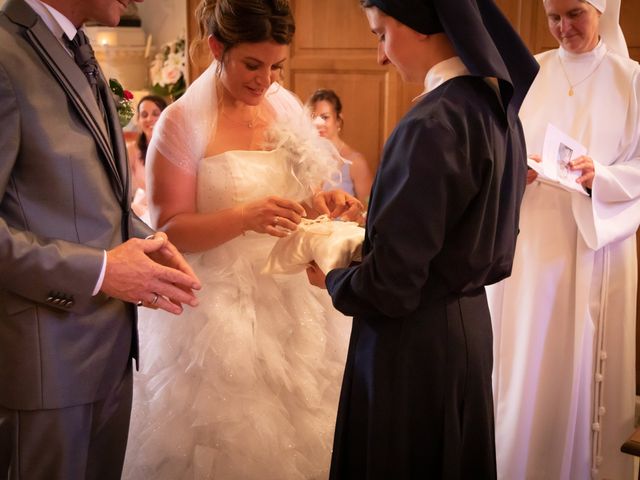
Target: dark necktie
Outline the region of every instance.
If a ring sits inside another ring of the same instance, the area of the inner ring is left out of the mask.
[[[86,35],[82,30],[78,30],[73,40],[70,40],[65,36],[69,48],[73,54],[75,62],[85,75],[91,88],[100,111],[103,117],[107,132],[112,145],[116,144],[112,137],[112,133],[103,95],[107,95],[107,87],[100,74],[99,66],[95,56],[94,51],[90,44]],[[118,171],[117,174],[123,179],[122,173]]]
[[[103,111],[98,82],[99,82],[99,67],[92,48],[85,33],[80,29],[72,40],[68,40],[68,45],[74,56],[74,60],[85,75],[93,92],[95,98],[102,111]]]

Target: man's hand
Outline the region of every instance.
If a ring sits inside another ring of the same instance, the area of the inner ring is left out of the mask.
[[[182,304],[197,305],[198,301],[193,292],[201,288],[201,284],[183,257],[168,240],[166,234],[159,232],[147,240],[131,239],[107,252],[107,265],[101,291],[110,296],[126,301],[153,308],[159,308],[175,314],[182,313]]]

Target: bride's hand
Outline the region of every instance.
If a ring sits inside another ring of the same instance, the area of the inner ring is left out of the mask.
[[[246,204],[242,207],[243,225],[243,231],[250,230],[260,233],[266,233],[273,236],[282,237],[286,236],[292,231],[296,230],[302,218],[306,216],[306,212],[300,203],[290,200],[275,196],[271,196],[260,200]]]

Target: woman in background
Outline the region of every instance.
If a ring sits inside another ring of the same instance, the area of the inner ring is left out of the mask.
[[[344,163],[341,172],[341,183],[339,187],[343,190],[355,196],[364,204],[368,203],[373,177],[366,158],[344,142],[339,135],[344,123],[342,112],[342,104],[340,99],[334,91],[329,89],[320,89],[315,91],[305,104],[309,110],[321,136],[329,139],[335,146],[342,157],[348,161]]]
[[[162,97],[155,95],[147,95],[140,100],[137,107],[137,124],[139,133],[135,141],[127,144],[129,160],[132,172],[132,178],[133,182],[132,189],[134,196],[132,203],[132,208],[137,215],[142,218],[148,223],[147,206],[147,201],[145,191],[145,169],[147,149],[152,136],[154,126],[158,120],[162,111],[167,107],[167,103]]]
[[[490,302],[495,340],[494,396],[495,400],[498,477],[508,480],[614,479],[631,480],[633,460],[618,449],[633,429],[635,404],[635,336],[637,273],[635,235],[640,219],[640,66],[630,59],[618,22],[620,2],[611,0],[545,0],[544,7],[550,31],[560,47],[537,55],[541,69],[520,111],[529,154],[542,155],[546,129],[549,122],[587,148],[587,155],[571,159],[569,169],[580,173],[577,181],[589,195],[568,191],[530,171],[521,211],[520,230],[511,278],[491,288]]]

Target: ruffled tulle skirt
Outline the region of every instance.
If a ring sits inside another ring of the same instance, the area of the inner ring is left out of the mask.
[[[187,308],[180,317],[159,311],[141,310],[140,320],[141,365],[135,380],[132,420],[124,479],[239,479],[282,480],[327,478],[338,399],[351,321],[334,310],[326,292],[309,285],[305,275],[270,276],[261,273],[264,258],[273,244],[271,239],[243,238],[211,251],[188,258],[203,284],[198,308]]]

